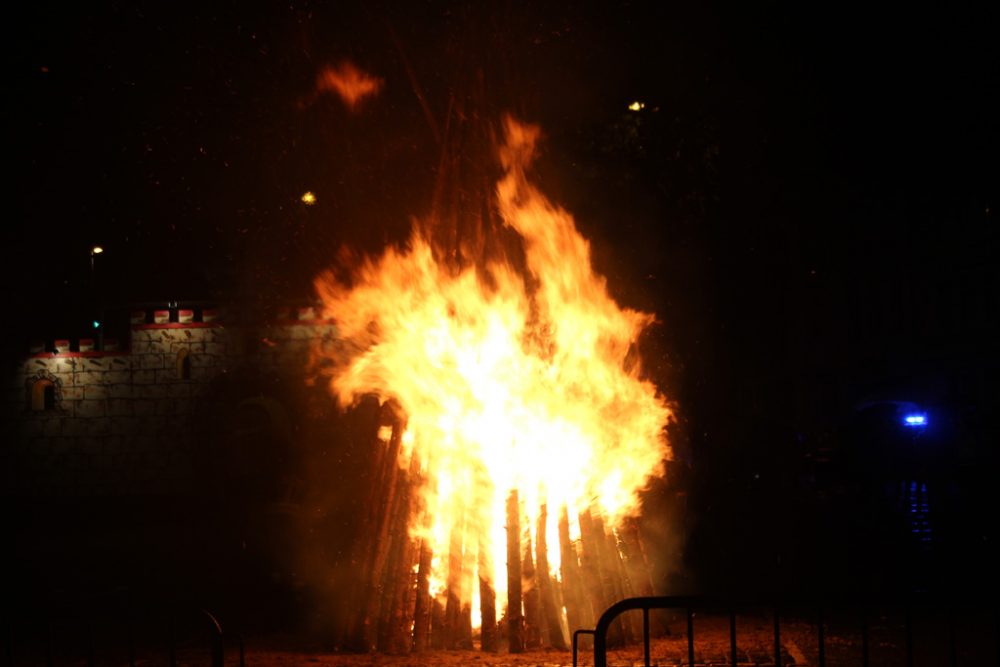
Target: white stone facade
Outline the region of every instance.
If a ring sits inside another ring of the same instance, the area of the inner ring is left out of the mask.
[[[333,339],[336,330],[331,322],[312,319],[277,320],[254,326],[230,326],[214,317],[201,321],[132,324],[130,345],[126,351],[69,351],[64,345],[55,352],[37,352],[21,360],[8,380],[5,404],[3,469],[0,473],[0,492],[18,495],[114,495],[183,493],[192,476],[192,416],[220,376],[247,367],[307,380],[311,347],[316,343]]]

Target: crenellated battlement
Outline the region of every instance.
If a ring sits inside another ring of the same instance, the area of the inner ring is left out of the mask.
[[[138,331],[169,329],[181,329],[222,328],[237,326],[246,328],[246,324],[236,324],[227,320],[222,309],[217,308],[189,309],[172,309],[149,308],[131,310],[129,316],[131,339],[136,340]],[[90,358],[111,354],[117,355],[128,354],[131,340],[123,347],[118,338],[105,338],[98,348],[97,339],[89,337],[76,340],[58,338],[50,341],[36,340],[30,341],[28,348],[28,357],[50,357],[57,356]],[[318,317],[315,306],[299,307],[278,307],[254,325],[262,328],[285,327],[329,327],[333,322]]]

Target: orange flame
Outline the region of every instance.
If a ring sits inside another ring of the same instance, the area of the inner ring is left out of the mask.
[[[350,62],[344,61],[336,67],[326,66],[317,74],[316,89],[317,93],[330,92],[337,94],[350,110],[354,110],[360,101],[367,97],[376,95],[381,89],[383,81],[360,70]]]
[[[539,138],[539,128],[507,119],[500,157],[505,173],[495,190],[502,219],[522,237],[528,276],[522,275],[508,262],[492,261],[483,268],[449,266],[437,257],[428,237],[415,230],[405,248],[391,248],[358,268],[349,287],[326,273],[315,281],[327,315],[336,321],[341,342],[329,354],[333,372],[331,391],[345,407],[368,393],[398,401],[408,417],[404,457],[416,456],[427,480],[421,491],[425,514],[413,520],[410,533],[431,542],[434,555],[432,593],[441,593],[447,579],[448,557],[458,543],[471,570],[480,562],[497,569],[506,562],[505,503],[511,490],[519,492],[521,523],[535,532],[543,506],[568,509],[571,518],[590,508],[600,511],[611,526],[639,511],[638,495],[670,455],[664,429],[672,413],[654,385],[641,377],[635,349],[638,337],[654,316],[619,306],[609,295],[605,280],[592,269],[589,243],[577,232],[571,215],[551,202],[527,180],[526,172]],[[558,578],[560,560],[558,527],[554,518],[541,528],[547,536],[550,570]],[[476,573],[494,584],[499,605],[505,604],[506,576],[491,571]],[[476,608],[479,602],[476,586],[462,586],[458,593]]]

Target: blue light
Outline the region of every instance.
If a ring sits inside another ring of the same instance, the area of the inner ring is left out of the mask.
[[[96,329],[100,328],[100,322],[97,320],[93,320],[92,324],[94,329]]]
[[[927,416],[923,413],[912,413],[904,415],[903,419],[904,425],[908,427],[925,427],[927,424]]]

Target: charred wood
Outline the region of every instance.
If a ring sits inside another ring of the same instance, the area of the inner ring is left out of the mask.
[[[426,540],[422,540],[419,549],[419,559],[415,594],[414,613],[413,648],[414,652],[421,652],[427,649],[430,641],[431,629],[431,610],[432,602],[429,592],[429,578],[433,554]]]
[[[440,599],[436,598],[432,600],[431,613],[430,648],[434,650],[440,650],[445,648],[445,607]]]
[[[536,588],[539,594],[540,610],[542,618],[541,626],[544,643],[548,646],[562,650],[566,650],[566,642],[563,634],[556,602],[556,594],[550,574],[549,569],[546,528],[547,528],[547,507],[544,503],[541,507],[536,532]]]
[[[496,594],[490,576],[493,571],[493,566],[488,546],[481,540],[478,546],[477,558],[481,617],[480,621],[481,627],[480,649],[485,652],[496,652],[498,648],[498,634],[496,614]]]
[[[533,649],[541,646],[541,623],[539,593],[536,586],[534,562],[533,561],[530,523],[525,528],[522,539],[523,554],[522,563],[522,591],[524,611],[524,644],[526,649]]]
[[[518,492],[512,489],[508,497],[506,505],[507,565],[508,593],[506,620],[508,635],[508,645],[510,653],[518,653],[523,652],[525,647],[523,630],[522,603],[522,593],[521,588],[522,578],[520,558],[520,528]]]
[[[568,628],[571,635],[577,629],[594,627],[595,623],[593,618],[588,614],[589,604],[585,605],[586,600],[582,586],[580,567],[576,548],[570,538],[568,509],[564,505],[560,514],[558,529],[560,542],[560,571],[562,582],[562,594],[567,613]]]

